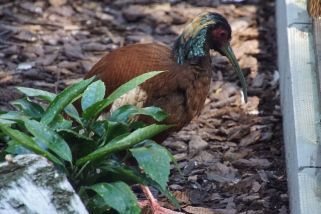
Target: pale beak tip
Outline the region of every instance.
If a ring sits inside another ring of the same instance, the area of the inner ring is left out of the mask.
[[[247,91],[241,90],[241,96],[242,104],[246,104],[248,102],[248,98]]]

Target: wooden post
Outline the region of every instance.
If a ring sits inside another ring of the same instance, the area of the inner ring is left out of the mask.
[[[291,214],[321,214],[321,155],[320,140],[321,132],[320,102],[318,80],[318,76],[316,70],[315,49],[313,33],[312,22],[307,12],[307,0],[277,0],[277,25],[278,47],[278,62],[280,74],[280,86],[283,121],[284,138],[286,154],[287,170]]]
[[[321,19],[317,18],[319,19],[313,19],[313,35],[314,39],[315,55],[315,64],[318,77],[319,95],[320,99],[321,97]],[[320,109],[321,111],[321,107],[320,105]]]

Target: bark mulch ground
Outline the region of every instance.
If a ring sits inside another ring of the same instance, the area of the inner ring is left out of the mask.
[[[242,101],[238,80],[226,58],[213,53],[213,83],[204,110],[192,123],[168,139],[164,143],[174,154],[182,170],[183,176],[173,169],[169,185],[171,190],[181,202],[183,209],[186,213],[221,213],[226,214],[243,213],[251,214],[262,213],[288,213],[288,200],[286,180],[279,93],[279,75],[276,65],[276,50],[274,1],[259,0],[245,1],[238,4],[220,3],[225,1],[206,0],[202,1],[160,0],[156,1],[142,0],[69,1],[65,0],[28,0],[24,1],[2,0],[0,4],[0,108],[9,108],[8,102],[20,96],[14,87],[18,85],[45,89],[53,92],[63,90],[66,86],[78,81],[104,53],[131,43],[156,41],[171,45],[186,23],[199,13],[206,11],[219,12],[228,18],[233,30],[233,38],[231,43],[249,84],[249,101],[246,105]],[[161,195],[159,199],[169,206]]]

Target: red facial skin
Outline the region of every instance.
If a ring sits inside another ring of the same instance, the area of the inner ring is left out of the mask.
[[[231,41],[231,36],[227,30],[221,27],[219,27],[215,29],[212,32],[212,37],[215,42],[215,43],[219,44],[219,46],[224,44],[229,43],[230,39]]]

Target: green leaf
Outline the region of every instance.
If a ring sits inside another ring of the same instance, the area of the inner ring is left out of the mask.
[[[30,133],[31,133],[42,142],[53,152],[61,158],[65,160],[70,162],[72,161],[72,157],[70,149],[67,143],[56,133],[47,126],[41,123],[34,120],[28,120],[25,122],[25,126]]]
[[[151,71],[153,72],[146,73],[136,77],[124,84],[118,88],[105,99],[96,103],[88,108],[83,112],[83,116],[85,120],[89,121],[90,120],[96,120],[96,119],[106,107],[107,107],[115,100],[124,94],[125,94],[139,85],[145,81],[163,72],[164,71]]]
[[[102,121],[98,120],[100,121],[95,121],[92,126],[91,129],[91,131],[93,131],[95,135],[99,136],[100,137],[104,136],[105,134],[105,121]]]
[[[174,165],[174,166],[176,169],[180,174],[181,175],[183,176],[183,174],[179,166],[177,161],[173,155],[167,148],[163,147],[165,150],[166,148],[166,150],[168,154],[171,159],[171,161]]]
[[[42,99],[46,101],[51,102],[56,98],[56,95],[53,93],[45,91],[38,89],[29,88],[25,87],[16,87],[19,91],[25,94],[26,96],[31,97],[36,97]],[[64,110],[68,116],[69,115],[72,118],[76,120],[79,124],[82,124],[81,120],[80,120],[78,112],[75,107],[71,104],[64,109]]]
[[[77,132],[70,129],[58,129],[60,130],[56,130],[63,136],[70,136],[68,137],[73,138],[78,141],[78,140],[86,142],[94,143],[94,141],[90,138],[84,135],[80,134]]]
[[[106,161],[105,161],[100,165],[96,168],[98,168],[101,170],[101,174],[107,174],[110,176],[108,177],[113,177],[114,179],[121,180],[127,183],[141,184],[146,185],[150,185],[155,182],[146,176],[145,174],[141,173],[139,169],[135,167],[130,167],[123,164],[120,164],[120,162],[115,160],[110,159]]]
[[[141,142],[146,139],[148,139],[171,127],[172,126],[163,125],[159,125],[153,124],[140,129],[138,129],[131,133],[127,136],[118,141],[113,142],[106,145],[100,148],[86,156],[78,160],[76,163],[77,166],[85,164],[88,161],[93,161],[100,158],[104,157],[112,153],[131,148],[134,145]]]
[[[59,135],[63,137],[64,139],[68,144],[71,150],[73,155],[73,159],[75,160],[88,154],[96,150],[98,142],[84,135],[70,129],[64,129],[62,130],[58,130]]]
[[[65,119],[62,115],[58,115],[54,120],[52,123],[52,125],[50,126],[53,130],[68,129],[72,127],[72,121],[68,120]]]
[[[169,155],[167,150],[163,147],[151,141],[146,141],[145,146],[130,149],[130,151],[137,161],[141,169],[152,179],[156,182],[160,184],[161,187],[165,189],[169,178],[171,157]]]
[[[81,198],[84,202],[85,201],[86,208],[91,212],[89,213],[99,214],[110,213],[111,208],[106,204],[103,198],[98,195],[95,195],[89,199],[85,200],[84,200],[82,196]]]
[[[43,108],[40,105],[30,101],[28,98],[23,98],[11,102],[12,106],[13,105],[26,114],[27,116],[38,119],[39,118],[41,118],[44,112]]]
[[[121,134],[117,136],[116,136],[109,142],[107,143],[111,145],[112,145],[117,143],[121,140],[129,135],[130,133],[129,132],[127,133]]]
[[[101,174],[108,173],[109,171],[109,176],[113,175],[116,179],[121,180],[127,183],[135,183],[142,184],[146,186],[152,186],[159,190],[162,194],[164,194],[177,209],[181,208],[180,207],[179,203],[176,198],[172,195],[170,191],[166,188],[161,187],[160,185],[145,174],[141,173],[140,170],[136,169],[135,168],[121,165],[118,162],[111,160],[108,161],[103,163],[104,164],[98,168],[101,169],[103,173]]]
[[[122,214],[140,214],[140,208],[137,202],[137,198],[126,183],[119,181],[120,182],[108,183],[102,183],[93,185],[87,188],[96,192],[104,201],[107,205]]]
[[[81,125],[83,126],[82,122],[79,116],[79,114],[77,110],[74,106],[75,105],[69,104],[64,110],[64,112],[76,121]]]
[[[5,150],[7,153],[16,155],[25,154],[29,154],[31,153],[30,150],[27,149],[15,141],[14,140],[10,140],[7,144],[7,148]]]
[[[3,119],[0,118],[0,124],[5,124],[10,125],[15,123],[15,121],[14,121]]]
[[[54,93],[48,92],[43,90],[30,88],[24,87],[16,87],[18,90],[24,94],[29,97],[37,97],[46,101],[48,101],[50,102],[54,100],[56,96]]]
[[[81,106],[83,111],[85,110],[92,105],[99,101],[103,100],[103,99],[105,95],[105,84],[100,80],[99,80],[90,84],[85,90],[81,100]]]
[[[0,123],[0,129],[13,140],[23,146],[27,149],[35,153],[43,156],[50,160],[54,163],[64,168],[64,166],[62,162],[50,153],[44,150],[36,144],[36,142],[29,136],[17,130],[12,129],[6,126],[7,125],[1,125]]]
[[[94,79],[94,77],[91,78],[86,80],[83,80],[78,83],[68,87],[55,97],[55,98],[50,104],[46,111],[41,120],[41,122],[47,125],[51,123],[63,109],[71,103],[71,102],[79,97],[87,87]]]
[[[106,128],[104,139],[105,144],[112,140],[113,139],[118,136],[120,136],[124,134],[128,134],[129,132],[129,128],[127,124],[123,123],[114,122],[110,121],[107,120],[105,123],[105,130]]]
[[[11,111],[0,115],[0,119],[7,120],[15,121],[16,122],[20,122],[20,123],[25,121],[26,120],[30,118],[26,116],[23,113],[15,111]]]
[[[154,119],[159,122],[165,119],[166,119],[167,115],[161,108],[157,107],[151,107],[139,108],[135,106],[131,105],[124,105],[119,108],[111,113],[111,116],[107,119],[111,121],[124,122],[128,121],[128,120],[131,116],[138,115],[144,115],[152,117]]]
[[[141,121],[134,121],[132,122],[131,122],[129,126],[131,130],[135,130],[141,128],[146,127],[147,124]]]

